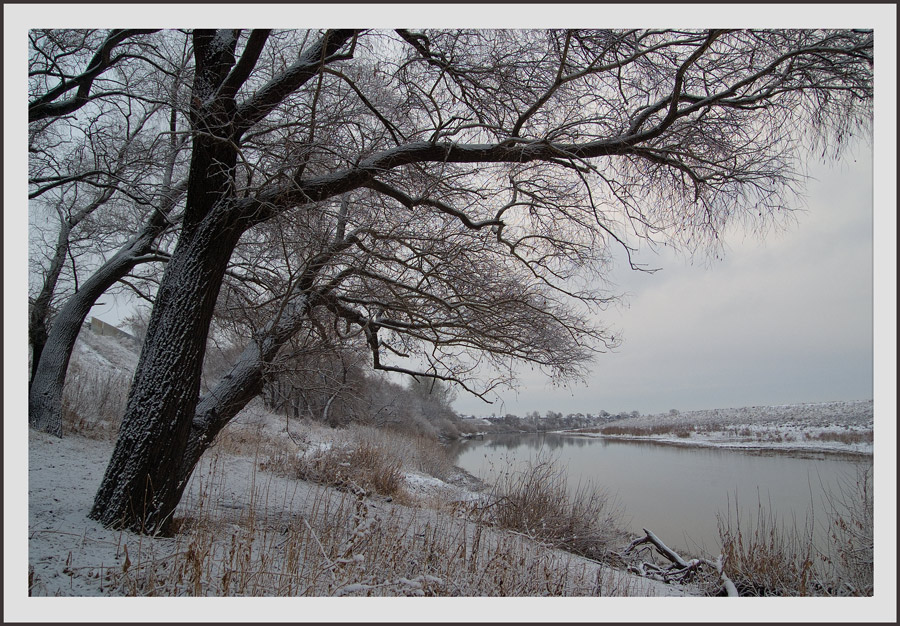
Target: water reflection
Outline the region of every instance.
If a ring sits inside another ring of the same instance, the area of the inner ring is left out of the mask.
[[[453,451],[458,454],[468,447],[474,447],[483,446],[493,450],[512,450],[520,448],[531,450],[556,450],[568,445],[584,446],[589,442],[585,438],[566,436],[554,433],[526,434],[513,434],[497,435],[485,440],[471,440],[458,444],[459,449]]]
[[[488,481],[499,472],[523,467],[537,458],[551,458],[566,470],[573,490],[578,484],[591,483],[601,487],[625,508],[625,521],[636,534],[647,527],[673,546],[689,551],[704,550],[711,553],[719,549],[717,514],[733,511],[735,498],[743,513],[756,513],[760,504],[791,524],[793,520],[802,525],[809,516],[822,515],[824,492],[835,489],[839,479],[854,473],[859,464],[871,464],[871,457],[860,458],[819,455],[803,458],[781,454],[762,455],[736,450],[662,445],[654,442],[629,442],[546,433],[542,434],[506,434],[462,442],[451,447],[456,464]]]

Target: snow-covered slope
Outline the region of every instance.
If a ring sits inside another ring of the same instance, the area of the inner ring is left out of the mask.
[[[120,373],[129,374],[133,372],[136,366],[139,354],[137,348],[131,341],[119,339],[111,336],[104,336],[96,334],[88,328],[84,328],[79,335],[73,351],[72,360],[87,368],[94,367],[115,370]]]
[[[872,454],[874,442],[874,402],[869,401],[814,403],[774,406],[762,406],[663,413],[616,420],[585,435],[624,438],[639,438],[680,445],[727,447],[761,450],[777,450],[797,453],[818,452],[834,452],[858,454]]]
[[[610,423],[626,423],[630,425],[649,426],[660,424],[685,425],[699,425],[718,424],[726,426],[743,425],[793,426],[800,427],[829,427],[872,428],[875,405],[872,400],[850,402],[846,401],[770,406],[757,406],[662,413],[619,420]]]

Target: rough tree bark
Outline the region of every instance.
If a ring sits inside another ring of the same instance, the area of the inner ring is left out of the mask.
[[[179,495],[183,491],[196,464],[222,428],[262,391],[267,366],[272,363],[282,346],[303,324],[310,305],[310,298],[305,294],[301,294],[289,305],[290,309],[280,318],[271,322],[262,333],[252,339],[231,369],[198,403],[191,424],[187,445],[183,454],[178,486]]]
[[[182,236],[165,273],[151,317],[116,447],[91,511],[91,517],[109,526],[121,526],[144,532],[164,532],[181,494],[179,487],[182,462],[198,397],[205,345],[219,287],[240,230],[222,224],[219,218],[205,221],[189,238]],[[172,339],[177,340],[178,350],[171,350]]]
[[[239,63],[235,64],[236,32],[196,31],[193,36],[196,66],[192,95],[192,124],[195,130],[183,227],[158,291],[117,444],[89,516],[107,525],[145,532],[166,532],[184,487],[185,456],[197,405],[205,346],[217,296],[229,259],[243,231],[251,225],[233,205],[234,173],[240,131],[287,94],[263,88],[256,94],[249,109],[237,110],[233,97],[256,60],[245,61],[248,55],[258,55],[265,37],[255,37]],[[298,64],[299,69],[286,72],[286,88],[291,90],[318,71],[318,63]],[[315,61],[340,47],[353,33],[348,31],[329,38],[311,53]],[[189,458],[198,458],[209,441],[204,438]],[[259,383],[247,382],[248,388],[258,390]]]
[[[29,340],[32,350],[32,364],[29,379],[29,389],[35,378],[42,354],[48,338],[48,323],[52,298],[56,288],[68,248],[67,243],[71,228],[68,221],[62,221],[57,240],[57,244],[54,255],[48,267],[41,290],[36,298],[30,303],[29,314],[29,326],[28,330]]]
[[[656,103],[625,111],[613,132],[600,138],[592,131],[570,143],[518,137],[518,131],[553,94],[556,84],[519,118],[507,139],[489,139],[487,143],[457,143],[438,126],[432,133],[412,132],[409,143],[385,144],[336,161],[303,178],[304,156],[296,156],[282,178],[244,194],[238,191],[234,172],[242,135],[323,68],[355,33],[348,31],[330,31],[238,106],[234,97],[252,71],[265,42],[265,34],[252,33],[239,62],[234,62],[238,32],[194,32],[195,77],[190,100],[193,142],[185,216],[179,239],[161,282],[116,446],[90,515],[105,525],[150,533],[165,532],[194,464],[212,437],[236,410],[259,391],[263,366],[281,341],[272,326],[268,344],[258,337],[225,380],[200,402],[198,395],[202,363],[213,309],[231,253],[245,229],[292,207],[306,206],[365,186],[412,209],[425,202],[470,228],[495,227],[491,233],[516,256],[520,241],[505,239],[502,208],[495,218],[474,222],[462,211],[432,199],[415,199],[381,182],[391,172],[416,164],[493,163],[523,164],[533,161],[563,165],[581,175],[592,170],[585,160],[616,156],[686,174],[695,186],[694,203],[700,202],[700,191],[719,180],[741,181],[743,173],[729,158],[715,162],[712,174],[705,156],[689,153],[674,156],[664,140],[669,132],[674,146],[681,146],[683,129],[716,107],[729,112],[753,110],[779,89],[745,88],[780,67],[792,67],[791,58],[803,54],[817,64],[819,50],[788,52],[739,85],[712,86],[701,80],[709,68],[697,69],[688,94],[683,79],[723,32],[694,33],[680,44],[693,46],[694,52],[679,62],[661,61],[672,79]],[[377,321],[335,301],[333,313],[365,331],[378,367]],[[454,82],[458,77],[451,61],[423,47],[423,60]],[[733,198],[727,184],[696,205],[709,217],[720,198]],[[473,84],[462,80],[449,88],[448,101],[466,97]],[[758,153],[753,137],[744,137],[733,148]],[[606,66],[590,60],[591,71],[612,71],[632,58]],[[295,302],[302,309],[315,294],[298,289]],[[728,64],[737,63],[726,48],[725,77],[740,73]],[[569,63],[564,50],[555,74],[561,75]],[[601,222],[592,234],[615,237]],[[712,132],[708,142],[718,146],[725,139]],[[865,51],[871,43],[861,42],[860,63],[866,63]],[[766,160],[757,166],[763,174],[770,171]],[[816,88],[800,81],[799,91]],[[318,92],[311,96],[310,110],[314,110]],[[514,197],[519,183],[509,179]],[[796,78],[786,68],[784,80]],[[572,208],[561,200],[559,209]],[[858,70],[863,83],[867,72]],[[713,95],[696,95],[718,89]]]
[[[62,437],[62,405],[64,382],[71,354],[86,317],[95,302],[103,293],[142,261],[141,257],[149,252],[155,239],[169,225],[164,212],[156,212],[143,230],[84,282],[78,291],[66,300],[54,319],[41,351],[35,354],[34,375],[29,388],[29,427]]]

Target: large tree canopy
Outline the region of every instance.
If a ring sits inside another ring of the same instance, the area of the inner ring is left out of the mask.
[[[149,532],[164,531],[195,463],[220,428],[262,389],[267,371],[287,343],[312,332],[364,343],[373,368],[431,376],[483,394],[523,361],[564,379],[580,375],[595,353],[616,343],[593,314],[611,299],[602,282],[616,249],[630,255],[637,240],[697,248],[715,246],[724,227],[737,219],[766,224],[788,209],[803,177],[802,157],[811,149],[836,156],[854,132],[867,131],[871,115],[873,42],[872,32],[807,30],[413,30],[307,31],[169,31],[55,32],[32,38],[31,118],[34,138],[80,126],[98,110],[157,105],[171,117],[140,132],[185,138],[187,143],[168,144],[170,172],[140,179],[165,191],[145,219],[177,209],[177,242],[152,256],[166,267],[151,296],[155,301],[119,438],[91,515],[105,524]],[[245,325],[252,330],[242,355],[218,384],[200,397],[200,376],[211,320],[221,307],[246,310]],[[107,180],[109,167],[81,178]],[[484,379],[485,366],[500,376]],[[184,196],[172,193],[184,179]]]

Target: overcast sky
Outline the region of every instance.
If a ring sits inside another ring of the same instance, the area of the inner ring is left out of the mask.
[[[724,260],[709,264],[671,256],[639,258],[664,269],[649,276],[621,268],[613,275],[619,291],[629,293],[622,308],[612,309],[603,316],[604,323],[620,331],[625,340],[614,354],[600,354],[586,383],[564,390],[552,389],[545,379],[524,371],[518,393],[509,392],[491,406],[461,393],[455,407],[460,411],[481,414],[556,410],[564,412],[631,411],[650,412],[770,404],[873,398],[873,300],[882,294],[881,325],[876,327],[875,361],[881,348],[891,360],[874,373],[895,394],[896,289],[895,100],[884,96],[896,94],[895,33],[892,21],[879,18],[884,9],[867,5],[819,5],[815,25],[839,27],[876,24],[877,98],[881,97],[881,150],[876,152],[875,169],[894,193],[876,191],[875,226],[881,252],[873,290],[873,161],[867,149],[861,149],[844,164],[832,167],[812,166],[806,213],[797,214],[797,223],[763,241],[729,236]],[[631,6],[579,5],[549,12],[547,7],[524,5],[514,13],[505,5],[488,5],[475,17],[463,12],[436,12],[436,7],[405,5],[402,13],[360,5],[353,15],[374,27],[395,25],[397,18],[449,27],[467,25],[522,27],[570,25],[573,10],[579,11],[579,23],[618,26],[632,25],[634,14]],[[764,14],[752,5],[710,5],[688,14],[678,5],[654,6],[653,16],[658,22],[680,23],[687,14],[693,27],[715,26],[724,20],[747,27],[810,27],[807,6],[786,4],[776,15]],[[19,261],[24,258],[21,236],[26,214],[6,209],[7,260],[6,289],[15,288],[17,306],[26,280]],[[126,5],[97,14],[63,7],[53,13],[58,25],[131,26],[140,17]],[[326,6],[319,11],[285,14],[289,26],[335,26],[343,19]],[[5,335],[20,351],[26,348],[23,334],[26,313],[21,306],[6,321],[15,331]],[[25,135],[7,140],[6,174],[13,170],[24,176],[21,153],[8,151],[23,144]],[[8,38],[6,66],[21,73],[21,45],[11,46]],[[266,18],[265,12],[245,12],[237,5],[232,8],[249,27]],[[119,320],[110,304],[95,308],[93,314],[113,323]],[[228,9],[213,16],[195,7],[204,24],[230,19]],[[6,207],[21,203],[22,189],[8,185],[6,193],[19,193]],[[24,109],[8,108],[24,120]],[[191,19],[191,9],[185,6],[184,19]],[[25,129],[22,123],[7,130]]]
[[[587,382],[564,389],[553,388],[538,374],[523,375],[519,392],[504,393],[494,406],[461,394],[455,405],[460,412],[480,414],[559,411],[563,412],[636,411],[643,413],[696,409],[866,399],[873,398],[873,161],[869,147],[858,148],[840,164],[811,164],[804,209],[793,213],[796,221],[762,239],[731,231],[725,239],[725,254],[722,260],[666,255],[641,254],[639,261],[663,269],[650,275],[619,266],[613,275],[618,291],[627,293],[623,306],[611,309],[601,318],[609,326],[621,331],[624,341],[614,353],[599,354]]]
[[[662,269],[652,274],[635,271],[620,262],[612,276],[615,292],[625,294],[620,306],[611,308],[599,318],[625,340],[615,352],[598,355],[587,381],[556,389],[541,374],[524,367],[518,390],[502,393],[492,405],[461,391],[454,406],[461,413],[481,415],[557,411],[565,413],[630,412],[652,413],[679,410],[873,399],[873,161],[870,147],[857,147],[841,163],[811,164],[804,205],[797,205],[792,222],[762,238],[736,231],[726,234],[724,254],[720,260],[643,252],[637,262]],[[91,313],[110,323],[119,323],[127,309],[117,310],[114,299],[106,295]]]

